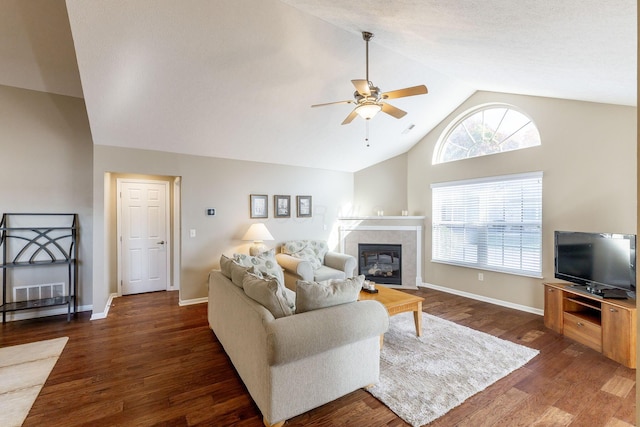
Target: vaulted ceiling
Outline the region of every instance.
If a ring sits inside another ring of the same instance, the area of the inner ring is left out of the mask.
[[[0,84],[84,98],[94,143],[98,144],[348,171],[356,171],[407,151],[475,91],[482,90],[636,106],[637,86],[637,4],[635,0],[463,0],[451,1],[429,0],[188,0],[0,0]],[[353,99],[352,79],[365,79],[365,45],[360,32],[371,31],[369,79],[384,92],[425,83],[429,94],[388,101],[409,113],[400,120],[379,112],[369,123],[370,147],[365,145],[366,122],[358,117],[349,126],[340,124],[353,108],[349,103],[310,109],[312,104]]]

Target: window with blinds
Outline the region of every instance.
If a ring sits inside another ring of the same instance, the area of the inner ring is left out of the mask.
[[[542,232],[542,172],[530,173],[442,183],[432,184],[432,261],[535,277],[540,277],[542,273],[541,258]]]

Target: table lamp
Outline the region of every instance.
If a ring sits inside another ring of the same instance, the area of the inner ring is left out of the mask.
[[[274,240],[273,236],[269,232],[264,223],[253,223],[249,228],[241,240],[250,240],[254,242],[249,251],[251,256],[256,256],[266,251],[267,247],[264,245],[263,241],[268,240]]]

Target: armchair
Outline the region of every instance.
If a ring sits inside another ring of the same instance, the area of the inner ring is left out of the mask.
[[[353,277],[357,265],[356,260],[353,256],[327,250],[328,246],[325,241],[315,240],[298,240],[286,242],[282,245],[281,252],[275,255],[278,263],[284,270],[285,286],[295,292],[297,280],[312,281],[320,281],[332,279],[343,279]]]

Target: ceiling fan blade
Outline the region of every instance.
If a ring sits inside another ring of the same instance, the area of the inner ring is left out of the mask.
[[[318,107],[330,105],[339,104],[344,104],[355,103],[354,101],[350,100],[344,100],[346,101],[341,101],[326,103],[312,105],[311,107]]]
[[[400,119],[401,118],[407,114],[406,112],[398,108],[387,103],[381,103],[382,111],[383,112],[392,116],[396,118],[396,119]]]
[[[363,96],[369,96],[372,94],[371,93],[368,80],[357,79],[355,80],[351,80],[352,83],[355,87],[358,93]]]
[[[351,122],[357,115],[355,108],[345,119],[341,124],[343,125],[351,123]]]
[[[381,99],[391,99],[411,96],[423,94],[427,94],[428,92],[426,85],[420,85],[418,86],[410,87],[383,93],[381,95]]]

